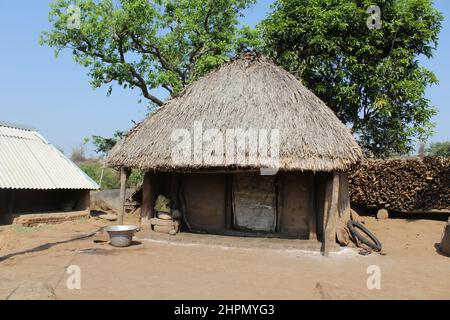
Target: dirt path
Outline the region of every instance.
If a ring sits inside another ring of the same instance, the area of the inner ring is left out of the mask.
[[[372,218],[366,218],[366,223],[382,240],[387,255],[360,256],[348,249],[327,259],[315,253],[296,250],[281,250],[257,248],[246,249],[207,245],[174,244],[143,240],[128,248],[118,249],[110,247],[103,235],[72,241],[63,241],[86,235],[105,224],[100,221],[92,219],[82,222],[71,222],[34,229],[10,227],[0,229],[0,256],[7,258],[0,261],[0,298],[95,299],[387,299],[450,299],[450,258],[437,254],[433,245],[440,240],[444,223],[437,221],[376,220]],[[65,272],[68,265],[78,265],[81,271],[81,290],[71,290],[67,288],[66,281],[70,275]],[[372,265],[380,266],[381,274],[381,290],[369,290],[366,284],[368,276],[367,268]]]

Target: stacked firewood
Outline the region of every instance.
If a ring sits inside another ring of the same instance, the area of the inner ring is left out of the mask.
[[[351,170],[349,177],[351,203],[358,206],[390,209],[403,212],[414,212],[436,210],[450,210],[450,158],[431,157],[423,158],[409,158],[390,160],[366,160]]]

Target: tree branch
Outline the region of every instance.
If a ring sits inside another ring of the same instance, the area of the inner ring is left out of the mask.
[[[163,106],[164,102],[151,94],[148,89],[147,84],[145,80],[136,70],[132,65],[126,62],[123,47],[122,41],[121,37],[118,42],[119,59],[115,59],[110,57],[105,56],[104,54],[95,50],[93,45],[89,41],[88,39],[82,39],[87,45],[80,44],[74,49],[95,57],[100,59],[104,62],[114,65],[115,64],[121,64],[127,67],[136,81],[130,82],[131,84],[140,88],[143,96],[159,106]]]
[[[162,68],[168,71],[174,72],[180,76],[183,87],[187,84],[186,81],[185,76],[182,71],[169,64],[164,58],[159,48],[154,45],[150,44],[144,44],[141,42],[139,40],[135,35],[131,35],[131,38],[136,49],[144,53],[150,54],[157,58]]]
[[[146,81],[145,80],[136,70],[133,65],[130,64],[125,61],[125,58],[123,48],[123,38],[119,38],[118,45],[118,50],[120,55],[120,59],[122,63],[128,67],[130,71],[134,78],[136,78],[138,82],[138,86],[141,90],[143,94],[144,97],[150,100],[159,106],[163,106],[164,102],[149,93]]]
[[[162,87],[168,91],[171,96],[173,93],[173,89],[168,86],[170,85],[166,84],[162,84]]]

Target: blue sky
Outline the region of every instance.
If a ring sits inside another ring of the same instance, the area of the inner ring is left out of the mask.
[[[139,90],[131,91],[115,87],[111,96],[106,97],[106,88],[92,90],[89,84],[86,70],[73,62],[68,51],[55,60],[52,48],[38,46],[38,38],[41,31],[48,29],[48,0],[26,1],[0,0],[0,68],[1,72],[0,83],[0,121],[17,122],[35,127],[51,142],[64,150],[66,154],[70,154],[73,148],[79,146],[85,137],[93,135],[110,136],[116,129],[127,130],[132,126],[132,120],[140,122],[146,115],[145,103],[139,105]],[[450,140],[450,109],[448,105],[450,100],[450,0],[437,0],[435,5],[445,16],[438,49],[433,60],[422,59],[422,65],[434,71],[441,83],[426,90],[426,95],[439,110],[439,115],[433,120],[437,123],[436,132],[431,141]],[[264,18],[273,0],[258,0],[257,4],[245,12],[246,16],[242,21],[252,26]]]

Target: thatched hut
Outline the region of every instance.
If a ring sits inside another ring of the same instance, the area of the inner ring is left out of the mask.
[[[136,168],[146,172],[143,187],[142,215],[145,219],[154,215],[153,209],[156,196],[162,193],[171,199],[173,206],[181,210],[188,225],[193,231],[250,236],[272,236],[323,241],[326,252],[335,241],[335,227],[339,215],[349,208],[346,170],[361,158],[362,153],[348,129],[324,103],[291,74],[277,66],[266,57],[256,52],[246,52],[188,86],[183,92],[169,101],[132,129],[110,152],[108,158],[109,165],[122,168],[123,182],[128,168]]]

